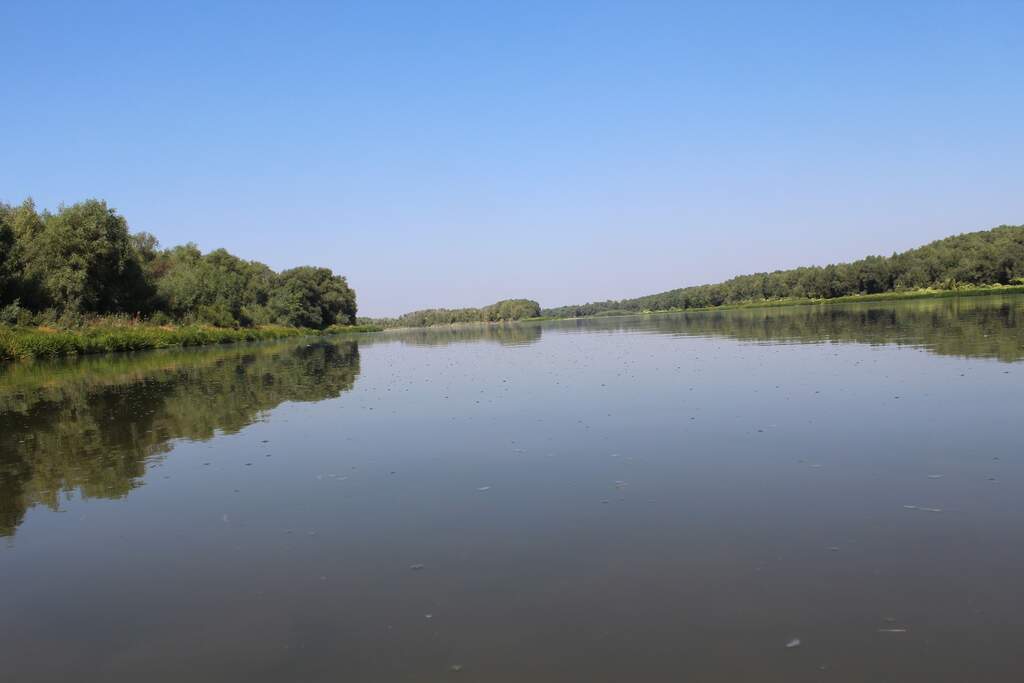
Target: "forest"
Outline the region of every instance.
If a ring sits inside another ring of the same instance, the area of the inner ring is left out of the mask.
[[[442,308],[413,311],[394,318],[371,318],[361,319],[360,322],[389,328],[404,327],[424,327],[460,323],[513,321],[537,317],[542,313],[538,302],[526,299],[507,299],[479,308],[470,308],[450,309]]]
[[[155,323],[202,324],[226,328],[247,328],[270,324],[322,330],[332,325],[354,325],[356,318],[356,295],[343,276],[336,275],[328,268],[301,266],[277,273],[263,263],[242,259],[221,248],[204,254],[193,243],[162,250],[156,238],[147,232],[130,232],[126,219],[102,201],[93,199],[39,213],[30,199],[17,206],[0,203],[0,323],[25,326],[38,325],[73,327],[98,315],[123,315]]]
[[[157,324],[197,325],[239,331],[269,326],[322,330],[341,326],[356,330],[356,294],[344,278],[327,268],[304,266],[276,272],[263,263],[241,259],[222,248],[203,254],[194,243],[163,249],[151,233],[130,231],[126,220],[103,201],[92,199],[51,211],[38,212],[30,199],[17,206],[0,203],[0,326],[75,328],[100,316],[125,318]],[[533,299],[509,299],[479,308],[417,310],[394,318],[358,320],[370,329],[524,320],[543,316],[560,318],[632,312],[701,309],[733,304],[817,300],[928,289],[949,290],[988,285],[1024,284],[1024,226],[1003,225],[989,230],[960,234],[891,256],[871,256],[852,262],[741,275],[720,283],[686,287],[647,296],[544,309]],[[41,349],[30,348],[28,336],[21,335],[23,350],[8,350],[4,356],[52,355],[93,350],[77,336],[74,348],[59,349],[56,336],[45,336]],[[192,331],[183,340],[120,340],[120,348],[224,341]],[[105,350],[106,338],[91,345]]]
[[[542,315],[554,317],[577,317],[618,312],[662,311],[717,307],[721,305],[801,299],[824,300],[853,295],[933,289],[952,290],[969,286],[1024,284],[1024,226],[1003,225],[989,230],[960,234],[891,256],[871,256],[852,262],[741,275],[720,283],[686,287],[632,299],[613,300],[545,309]]]

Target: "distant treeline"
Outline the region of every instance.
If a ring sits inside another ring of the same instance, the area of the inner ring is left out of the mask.
[[[924,288],[953,289],[963,285],[986,285],[1024,283],[1024,226],[1002,226],[989,230],[963,234],[943,239],[890,257],[872,256],[850,263],[816,266],[738,276],[721,283],[681,288],[633,299],[599,302],[545,309],[543,315],[555,317],[578,317],[618,311],[627,312],[705,308],[731,304],[789,299],[828,299],[851,295],[915,290]]]
[[[222,327],[248,327],[267,323],[319,329],[356,322],[356,296],[344,277],[335,275],[330,269],[304,266],[276,273],[263,263],[243,260],[220,248],[204,255],[193,243],[161,250],[156,238],[147,232],[131,233],[125,219],[98,199],[39,213],[30,199],[16,207],[0,203],[0,323],[27,325],[74,323],[96,314],[119,314],[142,317],[156,323],[204,323]]]
[[[431,309],[415,311],[393,318],[374,319],[370,318],[361,319],[359,322],[387,327],[424,327],[436,325],[450,325],[456,323],[512,321],[541,316],[539,302],[525,299],[508,299],[480,308],[443,309]]]

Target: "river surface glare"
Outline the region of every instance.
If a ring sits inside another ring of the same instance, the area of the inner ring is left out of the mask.
[[[1024,618],[1024,295],[776,308],[436,329],[10,364],[0,367],[0,675],[3,681],[219,682],[489,682],[946,682],[1023,680]]]

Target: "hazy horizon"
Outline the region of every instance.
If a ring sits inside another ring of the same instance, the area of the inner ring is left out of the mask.
[[[847,7],[573,3],[508,5],[383,3],[351,8],[189,3],[174,7],[41,2],[0,8],[9,30],[0,51],[6,71],[0,201],[17,204],[30,195],[41,209],[96,196],[126,216],[132,229],[153,232],[165,246],[195,241],[205,252],[220,247],[278,270],[304,264],[327,266],[346,276],[358,295],[361,316],[393,315],[422,308],[477,306],[512,297],[534,298],[545,307],[638,296],[749,273],[886,255],[959,233],[1024,222],[1023,176],[1018,161],[1024,154],[1024,60],[1016,41],[1024,4],[858,3]]]

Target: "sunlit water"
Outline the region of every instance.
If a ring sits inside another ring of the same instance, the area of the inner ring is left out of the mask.
[[[1024,457],[1021,395],[1024,352],[1024,297],[978,297],[856,306],[783,308],[436,330],[17,364],[0,369],[0,665],[4,681],[486,681],[491,682],[1018,681],[1024,628]]]

